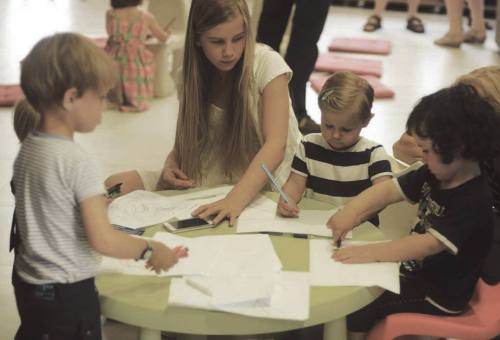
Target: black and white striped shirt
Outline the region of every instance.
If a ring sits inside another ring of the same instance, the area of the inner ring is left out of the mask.
[[[363,137],[353,146],[341,151],[333,150],[324,139],[320,133],[306,135],[302,141],[292,163],[292,171],[302,176],[307,177],[306,190],[305,196],[311,198],[330,203],[336,206],[342,205],[372,185],[373,180],[382,176],[392,176],[389,158],[382,145],[378,144]],[[378,226],[378,216],[370,221]]]
[[[95,276],[98,258],[87,239],[80,213],[79,203],[84,199],[105,193],[103,182],[97,170],[96,163],[90,160],[88,154],[71,140],[36,132],[25,139],[15,160],[13,178],[15,189],[16,215],[19,240],[14,266],[17,273],[24,281],[34,284],[55,283],[71,283]]]

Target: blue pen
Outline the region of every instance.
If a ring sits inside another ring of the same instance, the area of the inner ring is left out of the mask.
[[[290,199],[282,189],[276,179],[271,173],[267,167],[263,162],[261,165],[261,167],[269,179],[271,184],[273,187],[280,195],[287,204],[290,204]]]

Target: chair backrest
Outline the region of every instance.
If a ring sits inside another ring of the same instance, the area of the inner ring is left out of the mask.
[[[477,316],[480,321],[485,324],[493,324],[497,323],[500,328],[500,283],[493,285],[489,285],[480,278],[476,286],[475,294],[470,304],[471,308]]]

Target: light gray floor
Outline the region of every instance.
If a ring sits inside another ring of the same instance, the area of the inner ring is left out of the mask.
[[[488,40],[484,46],[463,45],[461,49],[447,49],[433,45],[432,40],[444,34],[447,28],[446,16],[422,15],[427,30],[426,34],[420,35],[407,31],[405,14],[390,12],[384,14],[384,27],[380,32],[369,34],[362,32],[361,27],[370,11],[360,9],[332,7],[319,46],[323,52],[332,36],[371,37],[384,38],[393,41],[393,53],[388,56],[367,56],[384,62],[384,71],[382,81],[396,91],[395,99],[376,101],[374,107],[375,117],[363,133],[366,137],[379,141],[390,151],[392,144],[403,131],[407,115],[418,98],[448,85],[458,76],[478,67],[499,63],[500,59],[492,31],[488,32]],[[0,84],[18,83],[19,62],[33,44],[41,37],[56,31],[72,30],[94,36],[105,36],[104,15],[108,1],[96,0],[0,0]],[[93,133],[77,136],[78,141],[101,161],[105,174],[135,168],[155,169],[160,167],[173,142],[178,104],[176,95],[155,100],[148,112],[137,114],[126,114],[110,111],[105,113],[101,124]],[[7,252],[10,222],[13,209],[13,201],[9,188],[12,163],[18,149],[18,143],[11,126],[11,108],[0,108],[0,226],[0,303],[2,307],[0,327],[0,340],[13,338],[18,325],[18,319],[10,281],[12,255]],[[107,326],[109,333],[108,339],[135,339],[136,333],[133,327],[119,327],[115,322]],[[319,120],[319,111],[316,106],[316,95],[308,88],[308,108],[314,119]],[[388,229],[389,237],[396,233]]]

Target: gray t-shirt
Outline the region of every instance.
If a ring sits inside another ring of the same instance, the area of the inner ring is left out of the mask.
[[[17,273],[24,281],[34,284],[55,283],[71,283],[95,276],[98,259],[97,254],[89,243],[85,231],[80,212],[80,202],[88,198],[105,193],[103,182],[95,163],[83,149],[71,140],[49,135],[39,132],[35,132],[27,137],[23,142],[14,164],[14,180],[17,224],[20,241],[17,250],[14,266]]]

